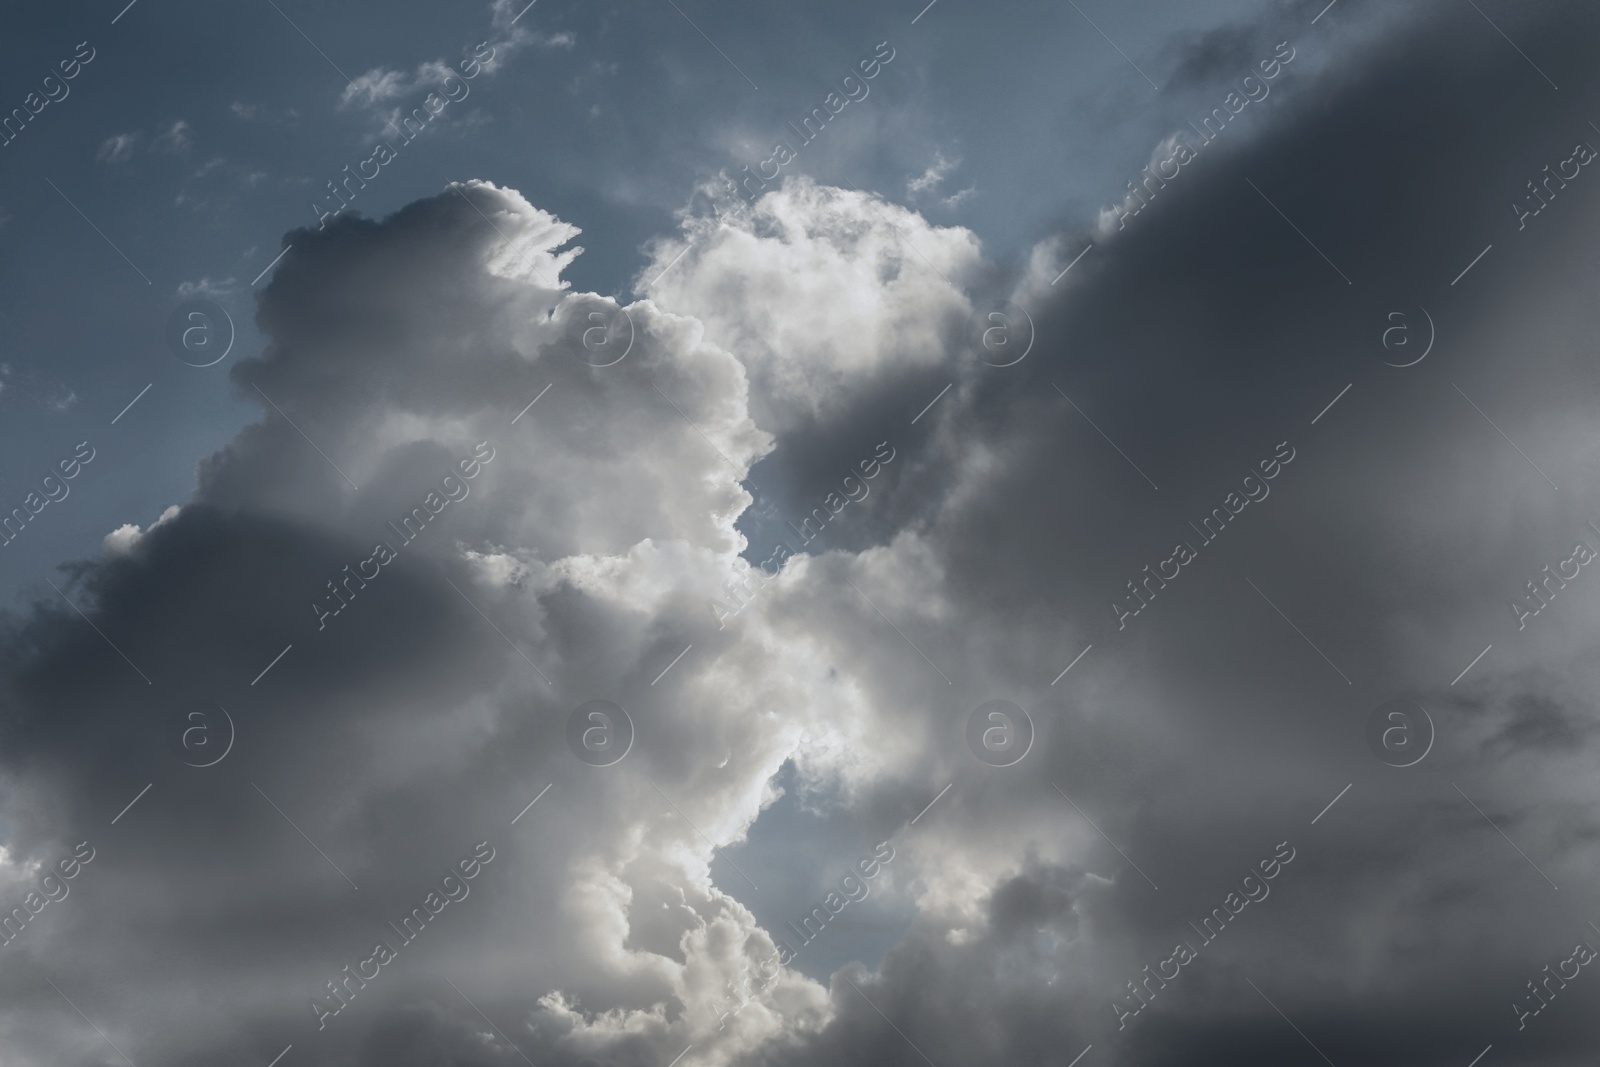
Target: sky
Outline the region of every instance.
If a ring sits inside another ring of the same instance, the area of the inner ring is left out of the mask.
[[[627,3],[101,0],[0,7],[0,655],[0,1066],[242,1062],[268,1067],[786,1067],[996,1064],[1114,1067],[1241,1063],[1574,1067],[1594,1061],[1600,922],[1599,678],[1600,506],[1595,225],[1600,11],[1567,0],[1264,0],[776,5],[654,0]]]

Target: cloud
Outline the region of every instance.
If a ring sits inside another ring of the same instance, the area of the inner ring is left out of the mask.
[[[137,542],[142,535],[142,531],[138,524],[129,524],[121,525],[103,537],[103,546],[109,554],[126,554]]]
[[[186,153],[192,143],[192,129],[187,121],[181,119],[170,121],[152,141],[152,148],[175,154]]]
[[[241,101],[234,101],[230,106],[231,113],[240,120],[250,122],[263,122],[273,124],[293,123],[300,117],[295,109],[289,108],[280,112],[259,104],[248,104]]]
[[[70,410],[80,399],[74,390],[63,380],[37,371],[24,368],[19,374],[10,363],[0,363],[0,391],[5,391],[38,409],[53,414],[62,414]]]
[[[175,154],[186,154],[192,143],[192,129],[186,120],[173,120],[165,125],[151,140],[150,149]],[[116,164],[128,161],[144,134],[140,130],[114,135],[103,142],[96,154],[96,161]]]
[[[688,218],[683,240],[659,242],[639,279],[642,292],[703,322],[712,340],[739,353],[752,378],[762,423],[780,432],[893,381],[897,384],[943,360],[947,335],[971,310],[963,287],[984,269],[978,238],[968,230],[933,226],[910,210],[868,194],[822,186],[798,176],[762,196],[748,210],[716,219]]]
[[[494,185],[469,183],[470,205],[451,189],[378,222],[352,217],[289,237],[297,249],[264,290],[258,318],[268,346],[232,371],[242,395],[260,402],[264,416],[203,465],[195,497],[144,531],[129,523],[108,535],[106,558],[72,566],[68,594],[129,657],[79,644],[68,608],[41,603],[10,623],[5,642],[32,664],[7,674],[7,728],[15,855],[48,861],[66,838],[129,803],[122,765],[156,776],[151,792],[107,833],[105,858],[80,877],[125,901],[138,923],[113,935],[107,913],[66,900],[55,923],[10,946],[13,953],[49,955],[59,984],[83,995],[124,987],[129,1011],[104,1027],[119,1046],[158,1053],[270,1030],[358,1054],[389,1047],[417,996],[434,996],[442,963],[480,1005],[499,996],[476,981],[505,975],[589,1004],[614,979],[622,996],[605,1009],[629,1013],[735,973],[742,939],[759,935],[744,908],[711,884],[703,842],[641,779],[612,774],[599,836],[571,832],[598,771],[573,759],[563,739],[567,713],[599,690],[636,707],[646,690],[669,697],[678,740],[632,760],[705,832],[733,841],[756,813],[763,782],[782,759],[785,739],[735,715],[720,682],[683,664],[671,685],[649,686],[702,617],[682,583],[710,587],[739,562],[732,522],[748,501],[723,459],[748,465],[768,444],[745,413],[746,375],[730,354],[706,341],[698,324],[643,301],[629,306],[633,344],[620,372],[584,361],[589,315],[619,314],[615,301],[548,285],[577,252],[561,250],[577,230]],[[361,958],[444,864],[484,838],[501,854],[428,936],[441,956],[408,954],[322,1032],[309,1002],[344,964]],[[239,741],[259,790],[175,764],[164,739],[174,701],[217,695],[254,742]],[[714,922],[717,941],[668,955],[629,946],[628,896],[672,886],[688,902],[657,935],[672,941]],[[321,627],[315,605],[381,539],[401,554]],[[471,492],[409,543],[393,530],[451,471]],[[193,972],[130,986],[125,965],[157,942],[195,952]],[[67,720],[54,719],[44,698],[104,651],[128,677],[106,673],[78,691]],[[179,1032],[146,1025],[172,1015],[201,982],[224,1010]],[[294,735],[314,722],[344,739],[309,764],[284,759]],[[182,844],[197,815],[243,828],[204,856]],[[741,754],[726,776],[702,777],[689,757],[709,745],[733,745]],[[45,1001],[29,1001],[42,1047],[77,1029]],[[377,744],[387,755],[364,769],[342,765],[345,743]],[[275,802],[362,888],[359,895],[286,823]],[[286,711],[266,732],[256,694],[271,682]],[[256,977],[217,971],[235,951],[263,959]],[[468,483],[456,468],[482,441],[493,456]],[[361,691],[389,708],[380,723],[346,702]],[[100,700],[130,681],[139,688],[116,716]],[[555,789],[514,828],[509,819],[551,781]],[[286,924],[250,929],[260,909],[285,909]],[[514,913],[535,918],[512,939],[496,933]],[[94,745],[69,756],[78,725],[98,731]],[[708,720],[695,709],[709,698],[729,711]],[[511,419],[548,385],[553,391],[513,426]],[[109,937],[103,967],[83,953]],[[171,641],[140,638],[159,619]],[[623,830],[654,809],[647,834]],[[283,644],[296,646],[252,686]],[[529,1052],[539,1040],[508,1022]],[[454,970],[472,956],[478,980]]]
[[[972,185],[940,200],[941,204],[947,208],[954,208],[977,193],[977,185]]]
[[[387,123],[398,119],[404,109],[385,106],[404,97],[423,94],[431,90],[444,91],[449,79],[454,79],[457,85],[463,84],[463,72],[468,79],[497,73],[517,52],[526,47],[570,50],[577,44],[575,35],[567,31],[547,35],[538,33],[525,24],[513,25],[504,17],[504,5],[496,3],[494,25],[502,31],[492,39],[462,50],[462,58],[455,64],[440,58],[419,63],[413,73],[382,67],[373,68],[358,77],[342,91],[339,107],[363,109]],[[447,94],[452,99],[465,99],[470,90],[464,90],[458,98],[451,89]]]
[[[934,161],[922,175],[909,181],[907,185],[907,192],[913,195],[937,188],[948,174],[961,165],[960,157],[952,161],[945,158],[942,152],[936,150]]]
[[[1549,105],[1551,91],[1492,33],[1420,59],[1430,21],[1285,92],[1276,120],[1169,185],[1113,245],[1077,232],[1058,242],[1073,255],[1097,240],[1065,291],[1025,277],[1018,287],[1042,346],[1017,368],[956,379],[880,493],[878,519],[899,533],[854,559],[856,586],[902,632],[903,673],[866,705],[929,708],[938,730],[903,719],[896,748],[927,742],[926,798],[956,783],[904,849],[905,872],[922,884],[917,920],[875,974],[854,967],[833,978],[830,1023],[764,1063],[905,1062],[1064,1062],[1092,1043],[1102,1062],[1134,1064],[1316,1055],[1247,981],[1252,981],[1334,1061],[1388,1055],[1444,1063],[1455,1043],[1536,1048],[1549,1062],[1580,1063],[1588,1041],[1557,1001],[1524,1036],[1507,1007],[1542,963],[1568,953],[1587,925],[1453,787],[1453,780],[1565,890],[1600,866],[1587,830],[1596,797],[1577,766],[1591,743],[1589,639],[1569,630],[1503,651],[1516,625],[1504,602],[1536,544],[1564,548],[1599,495],[1573,464],[1592,449],[1578,425],[1600,382],[1574,365],[1572,277],[1588,256],[1561,234],[1514,246],[1504,293],[1462,297],[1450,280],[1492,238],[1499,253],[1516,228],[1494,190],[1517,188],[1538,147],[1583,124],[1572,111],[1528,131],[1512,114]],[[1301,856],[1182,979],[1165,984],[1125,1032],[1111,1008],[1183,939],[1253,861],[1287,838]],[[1402,291],[1470,330],[1444,366],[1409,381],[1381,364],[1380,329]],[[1362,741],[1366,715],[1395,693],[1410,693],[1435,714],[1439,740],[1428,781],[1380,765]],[[958,738],[964,715],[988,696],[1021,702],[1041,732],[1030,755],[1004,778],[976,776]],[[1265,448],[1287,437],[1302,451],[1271,492],[1213,546],[1190,527]],[[1558,497],[1450,387],[1488,381],[1543,457],[1563,456],[1582,506]],[[1547,370],[1564,384],[1559,404],[1501,372],[1497,345],[1561,321]],[[1453,137],[1508,87],[1487,68],[1518,84],[1504,122],[1444,155],[1427,153],[1402,131],[1445,124]],[[773,606],[798,635],[830,631],[839,669],[858,682],[890,673],[844,651],[861,634],[786,600]],[[1148,605],[1122,630],[1112,609],[1179,540],[1202,546],[1196,569],[1140,590]],[[1557,70],[1582,70],[1573,25],[1550,17],[1519,28]],[[1456,165],[1493,145],[1501,163],[1481,181],[1455,183]],[[1452,688],[1451,679],[1492,637],[1507,659]],[[888,805],[898,783],[880,773],[856,803]],[[1313,428],[1309,421],[1352,380],[1355,390]],[[1342,301],[1346,286],[1318,249],[1355,280],[1353,306]],[[1587,628],[1592,606],[1567,600],[1573,624]],[[1311,821],[1348,781],[1352,791],[1314,827]],[[1483,499],[1509,504],[1513,514],[1488,517]]]
[[[178,505],[172,505],[165,509],[151,526],[149,531],[143,530],[139,525],[131,523],[123,524],[104,536],[102,545],[109,555],[128,555],[146,534],[176,519],[182,510]]]
[[[342,91],[340,107],[358,106],[369,107],[400,97],[411,89],[413,83],[403,72],[382,68],[374,68],[359,76]]]
[[[558,48],[570,50],[577,44],[576,35],[570,31],[559,31],[543,35],[533,28],[532,21],[522,22],[522,16],[528,13],[529,6],[526,0],[520,3],[515,0],[493,0],[491,22],[500,35],[496,39],[497,51],[502,39],[507,45],[503,53],[484,65],[492,72],[511,54],[524,47],[533,46],[548,49]]]
[[[96,162],[122,163],[131,158],[135,146],[140,136],[137,131],[113,136],[104,141],[96,155]]]

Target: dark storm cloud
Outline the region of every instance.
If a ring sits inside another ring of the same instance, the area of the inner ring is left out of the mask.
[[[1561,543],[1600,502],[1593,479],[1569,459],[1600,385],[1575,355],[1584,342],[1519,309],[1517,294],[1546,293],[1540,313],[1574,315],[1572,281],[1591,268],[1564,225],[1519,231],[1511,203],[1584,133],[1593,13],[1550,4],[1514,18],[1516,42],[1562,83],[1560,95],[1477,14],[1439,5],[1407,31],[1343,56],[1324,24],[1281,31],[1313,63],[1276,83],[1264,133],[1211,146],[1072,273],[1068,293],[1032,303],[1040,345],[1025,363],[959,384],[883,487],[875,522],[921,534],[943,571],[931,596],[963,618],[959,633],[897,616],[916,646],[957,682],[951,717],[989,697],[971,678],[1027,688],[1044,747],[1012,773],[1015,791],[1059,781],[1163,887],[1159,895],[1101,842],[1096,848],[1122,895],[1104,955],[1039,951],[1085,982],[1061,1002],[1072,1025],[974,1027],[987,1013],[970,999],[1029,1002],[1037,988],[958,972],[945,1011],[926,956],[901,971],[888,962],[879,1007],[934,1059],[1054,1062],[1092,1042],[1119,1063],[1312,1053],[1244,978],[1252,979],[1335,1059],[1453,1063],[1518,1033],[1509,1005],[1554,947],[1588,935],[1582,919],[1462,795],[1464,791],[1565,887],[1595,872],[1588,793],[1576,781],[1554,782],[1511,753],[1586,749],[1592,711],[1569,691],[1591,678],[1580,635],[1519,647],[1507,601],[1538,568],[1540,543]],[[1258,850],[1290,838],[1305,856],[1275,893],[1151,1007],[1132,1043],[1116,1044],[1111,1000],[1221,895]],[[1432,763],[1405,781],[1365,750],[1367,713],[1400,692],[1433,708],[1440,736]],[[869,1060],[920,1061],[870,1008],[850,1006],[802,1062],[843,1059],[865,1016],[878,1019]],[[1383,367],[1382,332],[1400,308],[1421,327],[1421,304],[1440,326],[1437,353],[1410,373]],[[1295,456],[1212,544],[1193,528],[1286,440]],[[1521,1048],[1568,1063],[1584,1049],[1569,993]],[[1113,600],[1139,608],[1127,586],[1170,555],[1177,540],[1198,552],[1120,631]],[[1557,496],[1453,387],[1516,419],[1520,447],[1563,467]],[[1453,708],[1450,681],[1491,640],[1497,653],[1460,684],[1501,690],[1492,708]],[[951,796],[977,826],[1027,819],[1008,798]],[[1189,62],[1197,77],[1248,43],[1245,33],[1200,43]],[[1594,218],[1593,200],[1563,190],[1549,208],[1580,228]],[[1534,381],[1501,372],[1516,338],[1540,354]],[[1386,971],[1382,997],[1345,997],[1370,965]],[[1556,684],[1514,671],[1531,657],[1572,682]],[[1355,791],[1316,829],[1309,821],[1353,777]],[[1049,680],[1091,641],[1090,657],[1057,690]],[[1453,288],[1450,281],[1490,242],[1493,255]],[[1313,427],[1310,420],[1351,381],[1355,390]],[[1055,389],[1058,385],[1116,445],[1103,438]],[[1081,827],[1063,800],[1051,819]]]

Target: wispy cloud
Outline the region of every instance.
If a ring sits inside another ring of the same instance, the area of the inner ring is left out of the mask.
[[[906,191],[913,195],[934,190],[941,184],[946,176],[961,165],[960,156],[953,160],[947,159],[941,151],[936,150],[934,162],[919,176],[908,182]]]
[[[132,157],[136,145],[141,136],[137,131],[114,135],[103,142],[96,155],[96,162],[116,164],[125,162]]]

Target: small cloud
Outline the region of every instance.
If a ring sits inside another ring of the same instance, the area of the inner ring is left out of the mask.
[[[19,372],[9,363],[0,363],[0,391],[15,400],[38,410],[59,414],[67,412],[77,404],[79,397],[66,383],[25,367]]]
[[[137,132],[113,135],[101,145],[96,156],[96,162],[121,163],[131,158],[135,146],[141,135]]]
[[[518,22],[531,6],[526,0],[494,0],[490,22],[499,32],[490,58],[480,60],[483,72],[493,74],[517,51],[529,45],[550,48],[573,48],[577,39],[571,33],[561,32],[550,35],[542,35],[532,28],[532,20]]]
[[[180,119],[172,122],[153,140],[152,147],[174,153],[186,152],[192,142],[191,128],[186,121]]]
[[[102,542],[104,550],[111,555],[126,555],[143,535],[139,525],[129,523],[122,525],[104,536]]]
[[[340,108],[351,106],[370,107],[405,94],[411,83],[406,75],[398,71],[374,68],[354,80],[341,94]]]
[[[197,281],[188,281],[180,282],[177,288],[177,294],[181,301],[199,297],[213,299],[228,296],[238,288],[236,281],[232,276],[215,282],[207,276]]]
[[[108,554],[116,556],[128,554],[146,534],[177,518],[181,510],[178,505],[168,506],[146,532],[136,524],[129,523],[118,527],[103,537],[102,546]]]
[[[948,208],[955,208],[963,201],[976,194],[977,190],[977,186],[975,184],[942,199],[941,203]]]
[[[460,77],[449,65],[439,60],[423,62],[418,67],[414,82],[415,86],[442,85],[447,78],[453,75]]]
[[[961,159],[947,160],[940,151],[936,150],[934,163],[919,177],[912,179],[907,186],[907,191],[913,195],[932,190],[942,183],[943,179],[961,163]]]
[[[411,106],[403,103],[396,108],[393,102],[412,94],[422,94],[445,85],[451,77],[458,80],[495,73],[515,52],[528,45],[552,49],[574,49],[577,43],[575,35],[569,32],[542,34],[533,31],[528,24],[515,22],[532,5],[524,0],[514,6],[511,0],[494,0],[492,24],[502,32],[492,47],[485,41],[453,64],[442,59],[424,60],[411,74],[382,67],[373,68],[357,78],[341,92],[339,109],[357,108],[371,112],[375,120],[392,121],[395,115]],[[235,114],[243,114],[249,106],[235,104]]]
[[[195,172],[194,177],[199,178],[205,177],[208,173],[227,162],[221,156],[208,161],[204,164]]]
[[[494,0],[492,5],[491,22],[494,27],[499,30],[504,30],[513,24],[529,6],[525,0]]]
[[[526,0],[493,0],[491,16],[491,24],[498,30],[503,31],[497,42],[497,48],[500,42],[510,43],[514,46],[530,43],[546,46],[571,47],[576,38],[570,33],[562,32],[547,36],[541,35],[532,27],[533,20],[518,23],[532,5]]]
[[[292,124],[299,119],[298,112],[291,107],[277,112],[264,105],[248,104],[241,101],[234,101],[230,107],[231,113],[239,120],[249,122],[258,122],[276,125]]]

